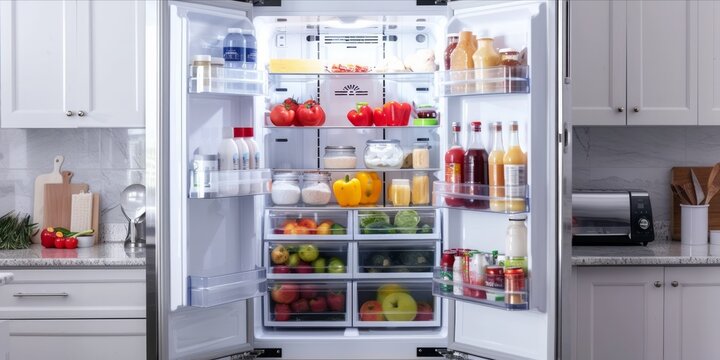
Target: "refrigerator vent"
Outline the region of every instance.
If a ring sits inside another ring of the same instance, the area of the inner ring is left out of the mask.
[[[340,44],[349,45],[372,44],[378,44],[381,40],[381,35],[324,35],[324,44]]]
[[[367,91],[369,90],[361,90],[361,88],[357,85],[353,84],[349,84],[344,86],[341,90],[335,90],[334,92],[335,96],[367,96],[369,92]]]

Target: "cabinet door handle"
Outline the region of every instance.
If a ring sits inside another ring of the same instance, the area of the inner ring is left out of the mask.
[[[69,111],[66,111],[65,115],[69,117],[72,116],[73,116],[74,113],[72,111],[68,110]]]
[[[672,287],[678,287],[679,284],[678,281],[672,281],[671,284]]]
[[[638,112],[641,110],[637,107],[635,107],[634,106],[633,111],[637,113]]]
[[[81,110],[82,111],[78,111],[78,116],[81,117],[85,116],[85,112]]]
[[[617,108],[617,112],[621,113],[625,111],[623,110],[625,110],[623,106],[621,106]]]
[[[69,294],[65,292],[55,293],[24,293],[21,292],[13,294],[14,297],[67,297],[70,295]]]
[[[653,285],[657,288],[660,288],[662,285],[663,284],[659,281],[655,281]]]

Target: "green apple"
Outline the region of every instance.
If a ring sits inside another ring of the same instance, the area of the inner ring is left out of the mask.
[[[292,268],[297,267],[300,261],[300,259],[299,255],[295,253],[290,255],[289,258],[287,265]]]
[[[388,321],[413,321],[417,314],[417,304],[411,295],[403,292],[395,292],[385,297],[385,298],[382,304],[383,313]]]
[[[319,257],[314,261],[312,263],[312,267],[314,268],[314,272],[317,273],[324,273],[326,270],[326,262],[325,258]]]
[[[331,273],[344,273],[346,272],[346,268],[344,263],[340,258],[334,257],[332,258],[331,258],[328,264],[328,272]]]
[[[298,250],[298,254],[301,260],[310,263],[317,259],[319,255],[319,249],[314,245],[310,244],[306,244],[300,246]]]

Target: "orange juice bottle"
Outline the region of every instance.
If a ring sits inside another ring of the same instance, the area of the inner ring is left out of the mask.
[[[458,85],[451,86],[450,93],[460,93],[460,94],[469,92],[470,85],[474,91],[474,84],[470,84],[474,78],[474,74],[468,69],[473,69],[474,65],[472,57],[476,45],[472,43],[472,33],[469,31],[462,31],[459,36],[459,40],[458,44],[452,52],[450,62],[450,69],[457,72],[452,74],[452,80],[458,82]]]
[[[506,209],[506,202],[502,199],[505,195],[504,187],[505,183],[504,178],[504,156],[505,154],[502,137],[502,126],[501,122],[493,123],[494,131],[493,147],[488,159],[489,193],[491,198],[490,203],[490,209],[493,211],[504,212]]]
[[[520,212],[526,210],[526,191],[527,175],[526,156],[523,152],[519,144],[518,125],[517,121],[513,121],[511,127],[510,143],[508,148],[503,157],[504,178],[505,184],[506,211],[513,212]]]

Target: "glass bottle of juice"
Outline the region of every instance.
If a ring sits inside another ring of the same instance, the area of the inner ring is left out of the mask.
[[[461,127],[459,122],[452,122],[453,140],[451,147],[445,154],[445,182],[452,184],[449,190],[454,193],[462,193],[463,173],[462,169],[464,161],[464,150],[461,145],[460,138]],[[456,198],[445,198],[446,205],[455,207],[464,205],[464,200]]]
[[[515,212],[526,211],[526,183],[527,179],[526,156],[523,152],[519,144],[518,124],[517,121],[513,121],[511,127],[510,143],[508,149],[505,153],[503,159],[506,206],[506,211]]]
[[[445,70],[450,70],[451,62],[451,54],[453,50],[457,47],[459,40],[459,36],[456,32],[452,34],[448,34],[448,44],[445,50],[444,56],[444,60]]]
[[[503,160],[505,152],[504,150],[502,134],[502,125],[500,121],[492,125],[494,129],[493,148],[489,155],[488,160],[489,193],[491,198],[490,203],[490,208],[492,211],[505,212],[505,201],[501,199],[506,195],[503,187],[505,184],[504,177]]]
[[[454,71],[451,75],[451,80],[458,83],[458,85],[453,85],[450,90],[451,93],[463,94],[474,91],[475,87],[472,81],[474,78],[474,74],[468,70],[474,68],[473,60],[472,58],[474,46],[472,43],[472,34],[469,30],[460,32],[458,45],[454,49],[451,54],[451,64],[450,69]]]
[[[463,178],[465,184],[469,184],[468,189],[468,194],[487,196],[486,187],[488,184],[488,173],[487,169],[488,163],[488,154],[483,144],[481,133],[481,121],[475,121],[470,123],[470,133],[467,151],[465,152],[463,170],[464,175]],[[477,199],[466,199],[466,207],[484,209],[488,208],[488,201]]]
[[[502,81],[490,80],[502,77],[502,73],[498,74],[498,69],[494,67],[501,65],[501,57],[494,47],[494,39],[485,37],[478,40],[478,47],[473,56],[474,66],[479,69],[475,73],[475,77],[478,81],[478,91],[485,93],[497,92],[502,84]]]

